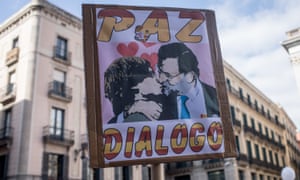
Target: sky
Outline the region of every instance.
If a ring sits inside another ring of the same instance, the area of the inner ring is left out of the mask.
[[[105,0],[48,0],[52,3],[74,15],[81,18],[81,3],[92,4],[113,4],[124,5],[147,6],[174,7],[188,8],[207,9],[214,10],[215,12],[219,36],[223,59],[224,59],[249,81],[274,102],[281,105],[296,125],[300,130],[300,97],[292,67],[287,53],[280,43],[287,39],[286,32],[296,28],[300,27],[300,20],[299,16],[300,0],[261,0],[257,1],[249,0],[211,0],[207,1],[199,0],[128,0]],[[2,22],[29,2],[29,0],[0,0],[1,13],[0,14],[0,24]]]

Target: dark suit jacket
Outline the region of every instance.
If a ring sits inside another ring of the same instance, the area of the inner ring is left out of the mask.
[[[218,101],[217,92],[215,88],[210,86],[211,85],[206,84],[202,82],[203,91],[205,99],[206,108],[208,117],[212,117],[214,115],[220,116],[220,112],[219,105]]]
[[[207,113],[207,117],[211,117],[214,115],[220,116],[220,113],[218,100],[217,93],[215,88],[209,85],[202,82],[201,82],[203,90],[205,101]],[[167,120],[178,119],[177,97],[177,95],[176,93],[171,93],[168,97],[167,95],[162,104],[163,104],[163,111],[159,119],[160,120]]]

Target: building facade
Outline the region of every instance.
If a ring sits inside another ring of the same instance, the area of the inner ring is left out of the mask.
[[[85,136],[86,134],[85,90],[82,55],[82,27],[81,20],[46,2],[37,0],[31,2],[2,24],[0,28],[0,70],[1,92],[0,98],[1,122],[1,130],[0,163],[1,170],[0,179],[39,179],[43,177],[47,179],[82,179],[82,165],[79,152],[87,143]]]
[[[286,32],[287,39],[282,42],[282,46],[284,47],[287,52],[289,56],[289,58],[293,68],[296,81],[299,93],[300,93],[300,28],[296,28]],[[300,137],[300,133],[298,131],[298,135],[297,133],[296,138],[297,144],[295,144],[293,140],[292,142],[290,138],[288,141],[288,145],[292,148],[298,147],[299,148]],[[294,167],[298,167],[297,170],[298,175],[300,172],[300,165],[298,161],[298,164],[296,159],[295,161],[295,155],[293,154],[291,154],[291,161],[294,166]],[[294,134],[289,133],[288,136],[288,137],[293,138]]]
[[[299,175],[300,152],[296,145],[296,126],[283,109],[273,102],[255,87],[229,64],[224,61],[224,69],[230,106],[231,116],[237,149],[239,153],[237,158],[204,160],[200,164],[197,162],[181,163],[177,163],[177,166],[167,166],[166,171],[166,178],[172,180],[184,179],[195,180],[200,178],[205,180],[216,179],[233,179],[258,180],[281,179],[281,171],[283,167],[288,166],[292,167],[296,172],[299,180]],[[202,172],[201,176],[195,176],[196,169]]]
[[[163,180],[230,179],[280,179],[280,172],[283,166],[290,166],[299,170],[299,148],[296,148],[296,127],[283,109],[272,102],[228,64],[224,61],[224,68],[226,79],[234,132],[239,154],[238,158],[208,160],[165,164],[161,164],[154,167],[150,165],[141,165],[99,169],[88,169],[88,147],[86,125],[86,106],[82,34],[82,23],[80,19],[55,6],[44,0],[32,0],[28,5],[21,9],[14,15],[1,24],[0,29],[0,151],[0,179],[89,179],[122,180],[149,180],[159,176]],[[153,169],[160,171],[160,175],[153,174]]]
[[[299,92],[300,94],[300,28],[297,28],[286,32],[287,39],[282,42],[282,46],[284,47],[288,54],[293,68],[296,81]]]

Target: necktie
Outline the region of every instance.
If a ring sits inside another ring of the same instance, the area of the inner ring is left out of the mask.
[[[190,114],[186,106],[186,102],[188,99],[188,97],[186,96],[182,96],[180,97],[181,99],[181,111],[180,118],[183,119],[188,119],[190,118]]]

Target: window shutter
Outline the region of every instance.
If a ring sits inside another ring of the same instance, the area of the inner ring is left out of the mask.
[[[133,179],[132,174],[133,174],[132,170],[133,172],[133,166],[129,166],[129,178],[130,180]]]
[[[43,154],[42,165],[42,178],[43,180],[47,180],[48,178],[48,156],[49,154],[44,152]]]
[[[63,159],[63,179],[65,179],[63,180],[68,179],[68,175],[69,163],[69,158],[66,154]]]
[[[143,165],[142,168],[142,179],[145,180],[149,180],[149,174],[148,167]]]

